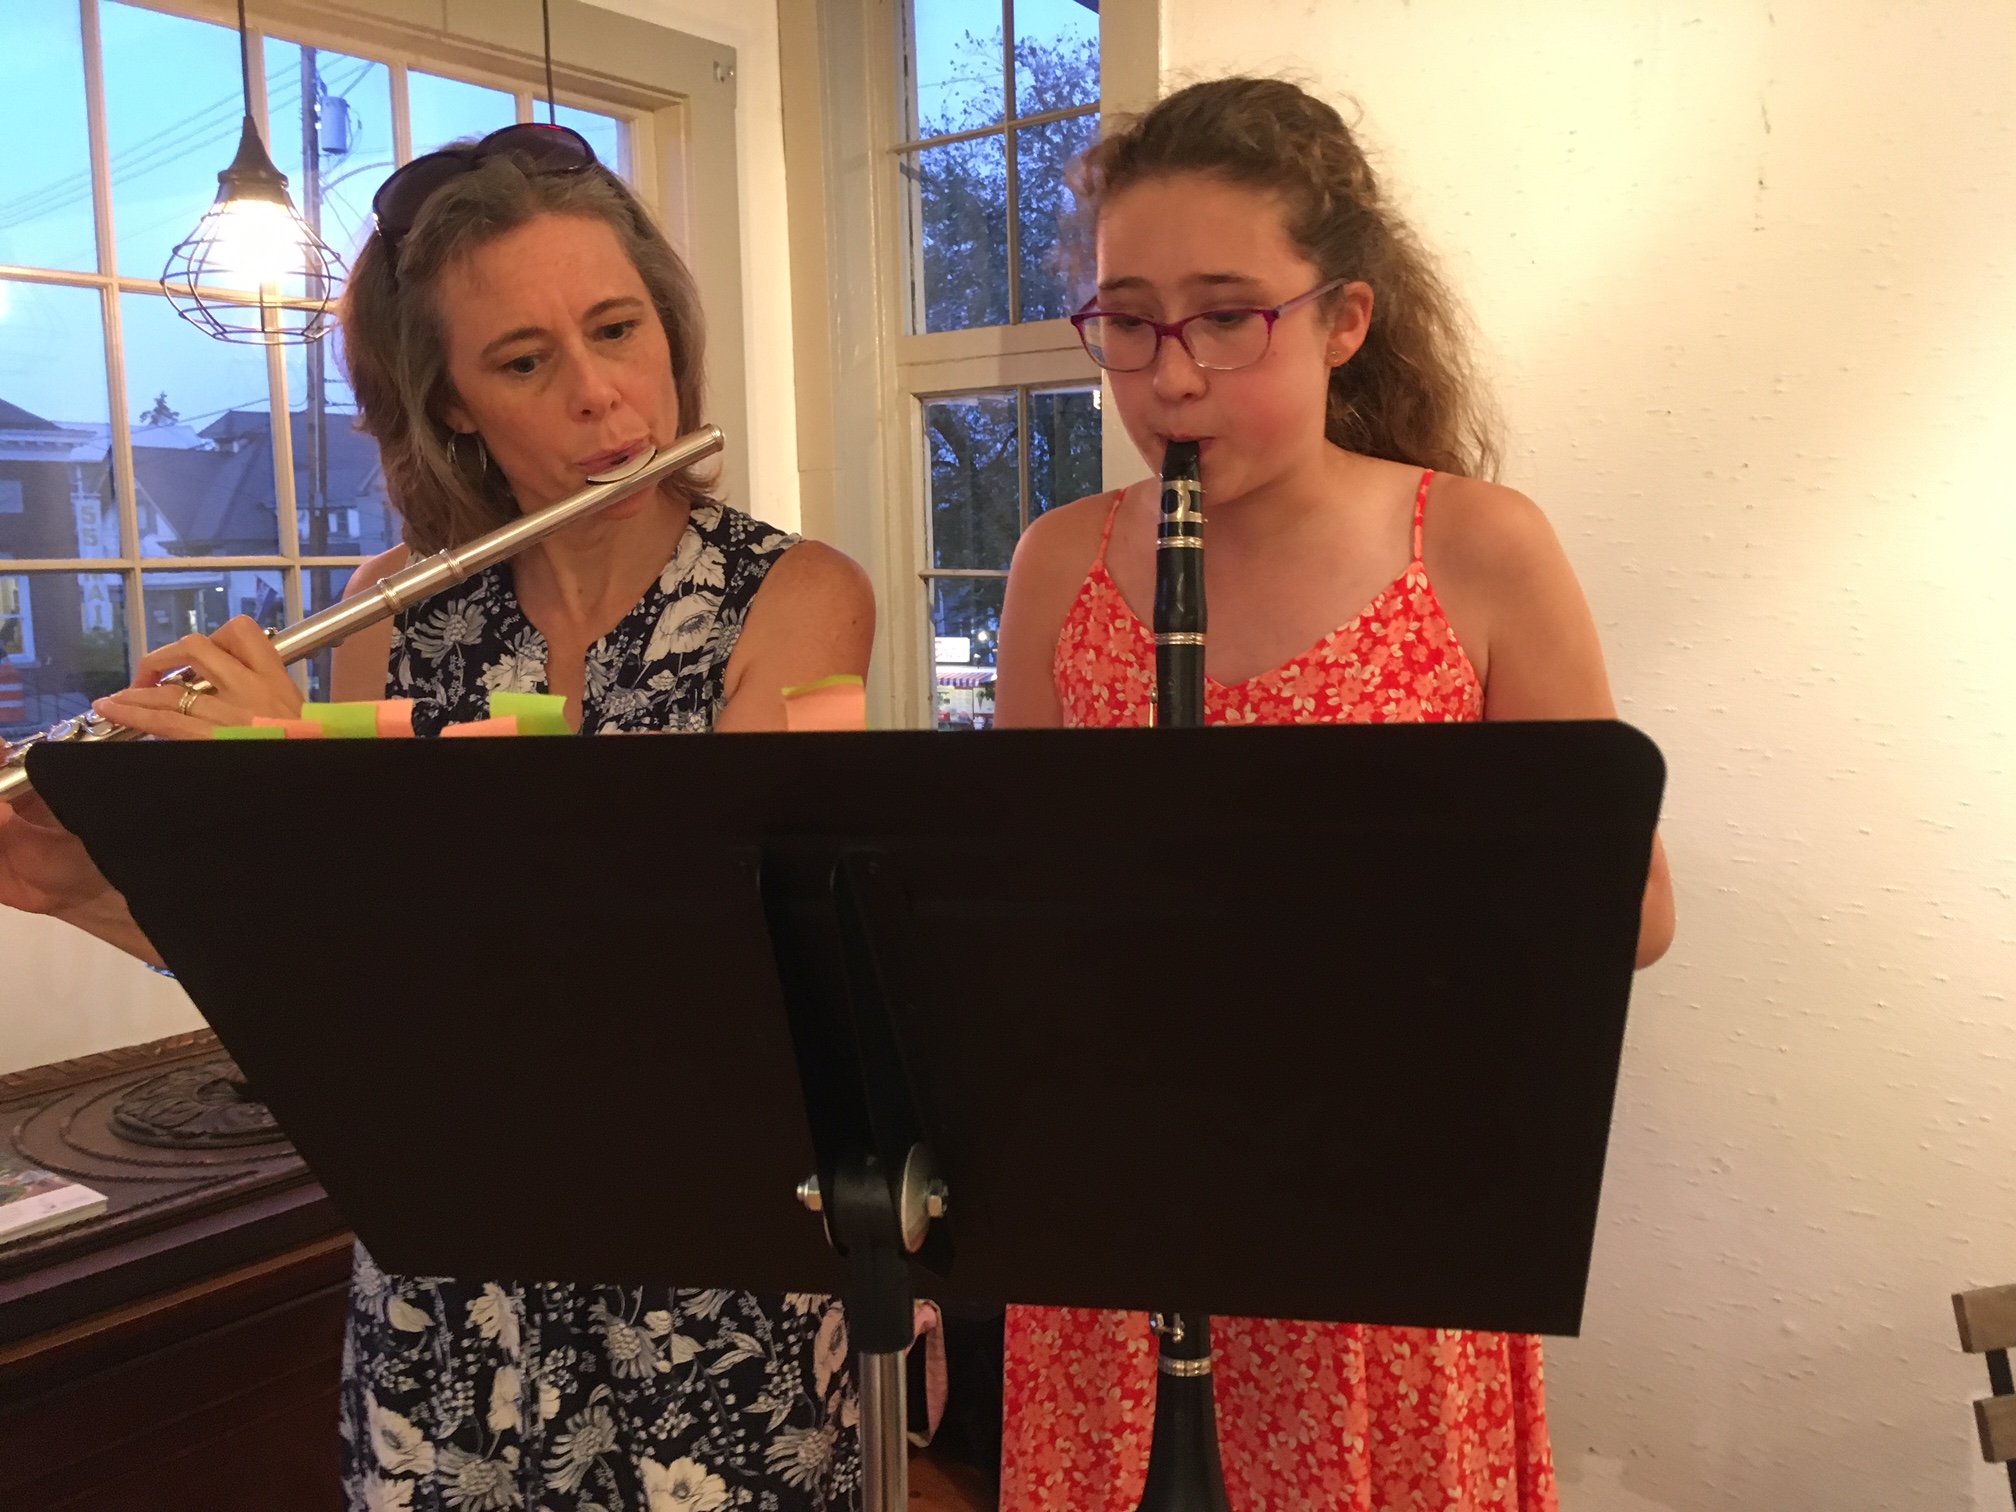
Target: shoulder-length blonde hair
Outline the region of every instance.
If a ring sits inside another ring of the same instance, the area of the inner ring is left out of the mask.
[[[505,479],[475,448],[457,448],[443,414],[453,400],[437,288],[441,273],[456,259],[544,214],[567,215],[602,221],[611,228],[644,282],[668,338],[682,434],[703,424],[705,391],[703,320],[696,285],[684,263],[631,192],[601,166],[568,175],[531,172],[507,151],[442,186],[428,200],[393,258],[375,229],[358,256],[341,303],[346,369],[360,409],[360,427],[378,443],[390,502],[402,519],[404,540],[413,550],[427,554],[474,538],[518,516],[518,506]],[[673,482],[697,502],[706,500],[712,480],[688,471]]]

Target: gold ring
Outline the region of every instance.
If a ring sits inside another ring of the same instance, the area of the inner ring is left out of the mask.
[[[192,683],[183,693],[178,701],[177,712],[183,715],[189,715],[196,699],[203,695],[204,690],[198,685]]]

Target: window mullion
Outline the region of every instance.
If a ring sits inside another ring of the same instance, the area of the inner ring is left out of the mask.
[[[1029,528],[1031,512],[1030,454],[1031,450],[1030,421],[1030,392],[1028,386],[1017,386],[1016,391],[1018,486],[1018,537]]]
[[[129,668],[147,653],[143,580],[138,566],[137,490],[125,393],[126,385],[119,290],[116,283],[101,285],[101,321],[106,350],[109,425],[109,457],[120,542],[120,556],[105,565],[125,581],[123,631],[127,642]],[[117,278],[117,251],[112,207],[99,8],[96,0],[78,0],[85,79],[88,147],[92,170],[93,213],[100,275]]]
[[[1005,245],[1008,303],[1007,322],[1015,325],[1021,318],[1019,267],[1019,193],[1017,135],[1013,124],[1008,124],[1003,131],[1006,208]],[[1004,122],[1012,122],[1016,117],[1014,23],[1014,0],[1003,0]]]
[[[391,98],[394,157],[395,164],[402,166],[411,160],[412,151],[407,68],[403,62],[395,61],[388,64],[389,85]]]

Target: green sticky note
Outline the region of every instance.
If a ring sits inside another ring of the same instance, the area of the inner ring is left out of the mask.
[[[377,738],[376,705],[368,702],[343,702],[326,704],[304,703],[300,717],[321,726],[325,738]]]
[[[212,740],[284,740],[287,734],[283,729],[269,726],[262,727],[246,725],[220,725],[213,727],[211,734]]]
[[[564,696],[521,693],[493,692],[489,700],[489,718],[514,717],[518,722],[518,733],[522,735],[567,735],[572,733],[564,717]]]

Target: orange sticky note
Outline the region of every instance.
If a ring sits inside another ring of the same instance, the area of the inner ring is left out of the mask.
[[[516,736],[519,732],[515,715],[449,725],[441,731],[442,738],[465,737]]]
[[[252,721],[253,727],[279,729],[287,739],[325,739],[325,732],[321,724],[312,720],[287,720],[256,716]]]
[[[379,738],[414,738],[414,732],[412,723],[413,700],[380,700],[375,704],[376,722],[376,732]]]
[[[865,683],[859,676],[836,674],[813,683],[782,690],[788,730],[794,732],[821,731],[862,731],[866,730]]]

